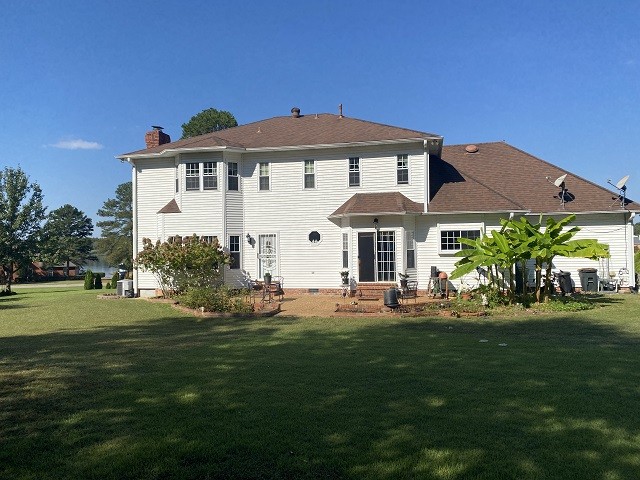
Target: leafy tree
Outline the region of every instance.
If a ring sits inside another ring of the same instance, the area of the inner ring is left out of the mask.
[[[17,170],[6,166],[0,173],[0,266],[3,272],[6,283],[6,290],[10,293],[12,276],[23,264],[27,264],[36,256],[38,237],[46,209],[42,204],[43,197],[41,189],[37,183],[29,183],[29,178],[18,166]]]
[[[118,185],[116,192],[116,198],[106,200],[96,214],[107,219],[97,222],[97,226],[102,229],[102,236],[94,242],[98,253],[104,255],[105,261],[112,266],[116,266],[122,263],[127,269],[131,269],[133,256],[133,226],[132,203],[132,186],[131,181]]]
[[[92,240],[90,236],[93,231],[92,221],[81,211],[69,203],[59,208],[50,212],[41,233],[40,258],[48,264],[66,264],[65,275],[67,277],[71,261],[80,267],[87,261],[97,259],[92,253]]]
[[[635,223],[633,227],[634,236],[635,235],[640,235],[640,223]]]
[[[153,273],[159,281],[164,296],[180,295],[191,288],[216,287],[222,283],[222,269],[224,265],[230,263],[230,255],[224,252],[216,239],[211,243],[201,241],[195,233],[192,237],[173,237],[172,241],[163,243],[159,241],[154,244],[147,238],[143,238],[143,248],[135,262],[137,268]]]
[[[196,136],[222,130],[228,128],[237,126],[238,124],[234,116],[229,111],[220,111],[210,107],[195,115],[186,123],[182,124],[182,139],[190,138]]]

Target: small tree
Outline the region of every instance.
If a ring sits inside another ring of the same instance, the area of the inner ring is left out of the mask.
[[[110,281],[110,288],[115,289],[117,288],[117,283],[119,279],[119,275],[118,272],[114,272]]]
[[[95,288],[95,281],[93,272],[91,270],[87,270],[85,274],[84,281],[84,289],[86,290],[90,290]]]
[[[100,274],[96,274],[94,278],[94,288],[97,289],[102,289],[103,287],[102,278]]]
[[[216,239],[211,243],[207,243],[194,234],[192,237],[173,237],[172,241],[162,243],[158,241],[154,244],[147,238],[143,238],[143,248],[135,262],[136,267],[154,274],[158,281],[165,297],[178,295],[193,287],[216,287],[222,283],[222,272],[223,266],[230,263],[230,255],[224,252]]]
[[[113,266],[123,263],[127,269],[131,268],[133,255],[133,226],[132,203],[132,182],[126,182],[117,187],[114,199],[108,198],[96,214],[106,219],[95,224],[102,229],[102,237],[95,242],[97,252],[101,254],[109,265]]]

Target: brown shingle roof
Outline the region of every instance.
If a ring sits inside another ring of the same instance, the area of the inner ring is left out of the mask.
[[[269,148],[300,146],[346,144],[351,143],[419,139],[442,138],[438,135],[396,127],[332,114],[320,114],[316,115],[303,115],[297,118],[290,116],[276,117],[183,140],[180,140],[148,149],[131,152],[121,156],[151,154],[157,154],[169,149],[192,149],[212,147]]]
[[[369,215],[396,214],[405,214],[409,213],[418,214],[423,213],[424,209],[424,205],[411,200],[399,192],[382,192],[380,193],[359,193],[355,194],[335,211],[329,216],[334,217],[369,214]]]
[[[444,146],[441,159],[430,159],[430,190],[431,200],[428,206],[428,212],[530,211],[537,213],[563,211],[559,196],[559,189],[549,182],[568,172],[503,142],[478,144],[478,153],[467,153],[464,145]],[[569,194],[564,208],[566,212],[618,211],[621,207],[616,194],[587,180],[569,173],[566,178],[566,185]],[[639,204],[629,201],[626,207],[631,210],[639,210]]]
[[[158,211],[158,213],[181,213],[181,211],[175,199],[172,199],[168,204]]]

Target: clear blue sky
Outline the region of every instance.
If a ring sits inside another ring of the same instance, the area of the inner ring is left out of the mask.
[[[292,106],[301,107],[302,113],[337,112],[337,104],[343,103],[345,115],[444,135],[446,144],[503,140],[600,185],[630,173],[628,196],[640,199],[640,2],[634,1],[360,1],[100,1],[0,1],[0,167],[20,165],[42,187],[50,210],[69,202],[92,217],[120,183],[130,180],[130,169],[113,156],[144,147],[144,134],[151,125],[162,125],[174,140],[181,136],[181,124],[206,107],[230,110],[241,124],[278,115],[288,115]]]

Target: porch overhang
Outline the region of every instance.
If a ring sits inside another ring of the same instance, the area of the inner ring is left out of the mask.
[[[421,215],[424,211],[424,204],[412,201],[404,195],[399,192],[378,192],[374,193],[356,193],[331,214],[328,218],[339,218],[372,215]]]

